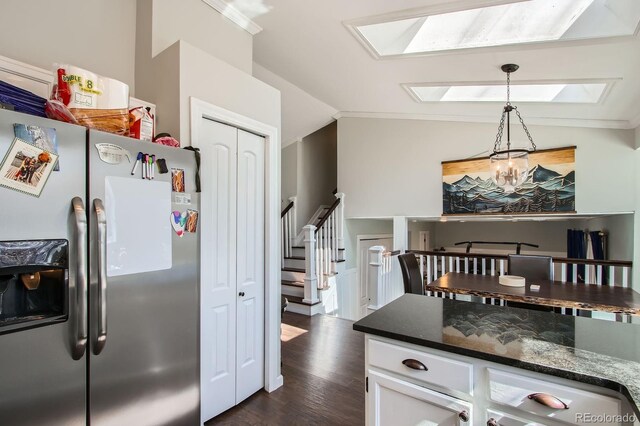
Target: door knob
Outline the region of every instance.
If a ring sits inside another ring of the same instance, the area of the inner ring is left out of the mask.
[[[242,297],[246,296],[245,295],[245,293],[243,292],[239,292],[239,296]]]
[[[462,410],[458,415],[458,416],[462,422],[468,422],[470,418],[469,414],[467,410]]]
[[[486,426],[499,426],[499,425],[496,420],[493,417],[489,419],[486,424],[488,425]]]

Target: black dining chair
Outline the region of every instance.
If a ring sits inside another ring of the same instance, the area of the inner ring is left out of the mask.
[[[508,264],[507,269],[509,274],[524,277],[527,281],[544,280],[552,280],[552,258],[548,256],[524,255],[508,255]]]
[[[407,253],[398,256],[399,261],[404,283],[404,287],[405,293],[417,294],[424,295],[424,288],[423,279],[420,273],[419,265],[415,255],[411,253]]]
[[[552,258],[548,256],[524,255],[508,255],[508,264],[507,269],[509,274],[524,277],[528,284],[537,280],[545,280],[547,281],[552,279]],[[530,304],[526,303],[507,301],[507,306],[547,312],[554,311],[553,307]]]

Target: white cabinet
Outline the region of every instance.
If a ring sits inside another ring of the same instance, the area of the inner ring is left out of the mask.
[[[585,423],[596,415],[601,424],[626,426],[636,424],[629,403],[615,392],[586,384],[537,373],[478,359],[375,336],[367,335],[365,340],[367,385],[366,412],[368,425],[384,426],[409,425],[475,425],[502,426],[555,426]]]
[[[369,388],[368,397],[368,405],[370,409],[368,419],[368,424],[378,426],[390,425],[399,426],[427,425],[434,426],[448,426],[471,425],[472,413],[472,407],[470,403],[443,394],[373,370],[368,370],[368,377]]]
[[[200,137],[202,194],[200,218],[201,260],[200,288],[201,302],[200,342],[201,346],[201,395],[202,421],[208,420],[240,402],[264,386],[264,161],[265,138],[203,118]]]

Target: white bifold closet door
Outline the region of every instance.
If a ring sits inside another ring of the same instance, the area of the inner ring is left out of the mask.
[[[265,141],[262,137],[210,120],[202,119],[200,136],[202,193],[201,198],[201,393],[202,422],[212,418],[264,387],[264,161]]]

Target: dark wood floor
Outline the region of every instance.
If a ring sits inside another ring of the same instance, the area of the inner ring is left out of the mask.
[[[337,318],[318,315],[311,318],[291,313],[285,313],[283,320],[282,367],[284,386],[270,394],[263,390],[255,394],[247,400],[205,424],[254,425],[364,425],[364,335],[352,329],[352,322]]]

